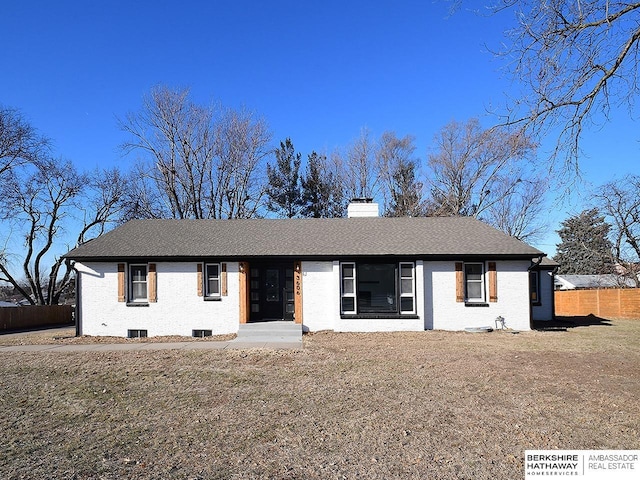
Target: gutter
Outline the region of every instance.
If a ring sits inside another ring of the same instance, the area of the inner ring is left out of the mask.
[[[528,269],[528,271],[532,271],[532,270],[540,265],[543,259],[543,258],[547,255],[543,254],[537,257],[537,262],[535,258],[532,260],[532,264]]]

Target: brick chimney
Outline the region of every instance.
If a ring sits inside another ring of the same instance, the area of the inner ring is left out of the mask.
[[[372,198],[353,198],[347,208],[347,218],[362,217],[378,217],[379,213],[378,204],[373,202]]]

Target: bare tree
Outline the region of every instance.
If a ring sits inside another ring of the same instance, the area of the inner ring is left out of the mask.
[[[532,135],[558,131],[556,154],[565,153],[565,165],[577,169],[580,140],[584,130],[602,114],[605,122],[608,118],[612,105],[627,103],[631,112],[639,92],[638,69],[640,30],[640,2],[629,2],[605,0],[551,0],[542,2],[535,0],[498,0],[495,10],[510,8],[515,10],[518,21],[517,27],[509,31],[510,44],[502,53],[508,60],[514,77],[525,84],[525,92],[512,105],[506,123],[522,125]]]
[[[0,107],[0,177],[13,168],[35,160],[49,147],[49,140],[41,136],[33,126],[25,120],[21,114],[15,109]]]
[[[496,128],[483,130],[476,118],[463,123],[452,122],[445,126],[436,137],[436,150],[428,158],[428,186],[431,194],[427,201],[427,210],[430,215],[449,216],[471,216],[481,218],[508,233],[522,239],[529,238],[540,231],[539,218],[544,200],[544,192],[547,187],[547,182],[534,173],[533,155],[536,147],[522,132]]]
[[[640,285],[640,247],[640,195],[640,176],[632,175],[621,181],[610,182],[599,188],[594,196],[600,205],[602,210],[610,221],[612,227],[610,231],[615,259],[620,267],[620,273],[624,276],[633,280],[638,288]]]
[[[436,151],[428,157],[428,165],[430,172],[429,186],[431,191],[430,206],[431,215],[458,215],[478,217],[498,201],[500,197],[513,191],[521,180],[535,147],[526,136],[518,132],[496,129],[484,130],[477,119],[471,119],[465,123],[451,122],[443,128],[435,137]]]
[[[239,111],[227,109],[223,114],[216,128],[215,152],[216,164],[211,173],[212,190],[210,194],[211,205],[210,218],[251,218],[257,216],[265,189],[265,167],[266,159],[272,152],[270,146],[271,134],[265,120],[257,117],[254,113],[243,109]]]
[[[530,179],[522,180],[514,185],[508,180],[497,183],[497,200],[489,207],[484,215],[484,220],[513,237],[530,243],[540,239],[548,230],[545,214],[546,210],[544,199],[544,193],[549,189],[549,182],[546,178],[534,176]]]
[[[271,138],[265,121],[256,117],[252,112],[199,106],[190,100],[188,90],[172,90],[164,86],[157,86],[144,100],[140,111],[128,114],[119,124],[130,137],[122,146],[123,152],[129,154],[136,151],[141,153],[134,167],[135,177],[131,179],[128,197],[127,218],[243,218],[255,216],[264,190],[264,179],[260,177],[264,169],[264,159],[270,152],[268,145]]]
[[[125,177],[128,186],[124,193],[123,200],[124,207],[121,220],[126,221],[132,219],[146,219],[172,217],[167,212],[165,197],[158,190],[158,183],[149,174],[150,166],[141,161],[135,163]]]
[[[142,154],[136,167],[137,173],[143,180],[132,185],[145,189],[133,191],[131,203],[138,206],[129,210],[139,213],[177,218],[203,218],[210,209],[210,205],[204,205],[204,196],[211,188],[207,183],[212,166],[215,147],[215,133],[213,129],[213,110],[199,106],[189,101],[189,90],[171,90],[163,86],[152,88],[151,93],[143,99],[142,109],[138,112],[128,114],[125,120],[119,121],[121,128],[131,136],[122,146],[124,154],[139,150]],[[141,202],[161,198],[163,204],[145,204]],[[147,194],[150,187],[155,188],[157,196]]]
[[[0,253],[0,280],[10,283],[15,289],[33,304],[45,305],[58,303],[60,295],[71,281],[71,272],[68,266],[60,280],[59,276],[64,263],[59,250],[65,239],[73,230],[79,231],[76,245],[85,242],[90,236],[102,233],[108,221],[112,220],[118,208],[122,185],[117,171],[97,172],[92,176],[79,173],[69,161],[45,158],[12,170],[6,181],[6,194],[2,199],[4,210],[2,222],[6,236],[3,240],[4,247]]]
[[[375,197],[378,192],[378,182],[379,178],[376,166],[376,147],[375,143],[372,139],[368,129],[364,128],[360,131],[360,136],[349,146],[344,154],[334,152],[334,162],[338,164],[341,174],[345,195],[349,198],[358,198]]]
[[[86,181],[79,195],[79,200],[74,209],[74,217],[80,226],[76,240],[76,245],[80,245],[103,234],[111,226],[119,221],[126,206],[124,201],[125,195],[129,188],[129,180],[118,168],[103,169],[97,169],[87,174],[83,175]]]

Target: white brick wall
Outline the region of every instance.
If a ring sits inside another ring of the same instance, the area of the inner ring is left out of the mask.
[[[455,262],[451,261],[427,262],[424,267],[424,282],[427,293],[425,300],[425,326],[429,329],[456,330],[463,330],[468,327],[478,327],[489,326],[495,328],[495,317],[502,316],[505,320],[505,326],[517,330],[530,330],[530,309],[529,300],[528,273],[527,269],[531,262],[526,261],[496,261],[497,279],[497,291],[498,301],[494,303],[487,302],[488,306],[478,307],[470,307],[461,302],[456,302]],[[488,279],[484,287],[488,290]]]
[[[338,262],[304,261],[302,265],[303,309],[303,327],[305,331],[334,330],[336,324],[339,320],[339,309],[340,283]]]
[[[554,281],[552,272],[547,270],[541,270],[539,274],[540,278],[540,295],[541,305],[534,305],[532,309],[532,316],[534,320],[540,320],[545,321],[552,320],[554,316]]]
[[[227,262],[228,294],[219,301],[204,301],[202,297],[197,296],[197,274],[195,262],[176,262],[156,263],[157,273],[157,302],[147,306],[135,307],[117,301],[117,263],[90,263],[82,264],[78,262],[75,265],[81,276],[81,297],[82,335],[127,336],[128,329],[146,329],[149,336],[168,335],[192,336],[192,329],[211,329],[214,335],[238,332],[239,305],[238,288],[238,262]]]
[[[428,329],[461,330],[467,327],[495,326],[495,317],[505,317],[507,327],[519,330],[528,330],[530,313],[527,269],[530,261],[497,261],[498,302],[489,304],[485,307],[466,307],[464,303],[456,302],[454,261],[416,262],[416,303],[418,319],[340,319],[340,269],[338,261],[304,261],[302,265],[303,311],[303,327],[305,331],[333,330],[343,332],[398,331],[402,330],[417,331]],[[228,294],[219,301],[205,301],[197,295],[197,274],[195,262],[156,262],[158,302],[142,307],[132,307],[117,301],[117,263],[82,263],[75,264],[81,276],[81,296],[82,334],[91,335],[126,336],[129,329],[146,329],[149,336],[166,335],[191,335],[193,329],[210,329],[215,334],[236,333],[239,326],[239,275],[237,262],[227,262],[227,276]]]
[[[303,262],[303,319],[305,331],[333,330],[340,332],[408,331],[419,331],[424,330],[424,321],[421,312],[423,308],[423,300],[420,294],[416,295],[418,319],[341,319],[340,314],[340,264],[337,260],[332,262]],[[418,261],[416,265],[416,292],[423,292],[422,262]]]

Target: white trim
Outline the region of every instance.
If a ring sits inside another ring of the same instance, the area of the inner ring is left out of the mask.
[[[221,263],[205,263],[204,268],[204,273],[203,277],[204,285],[204,296],[208,298],[220,298],[222,295],[222,270]],[[210,290],[210,278],[217,281],[218,291],[212,293]],[[217,267],[217,276],[209,276],[209,267]]]
[[[356,294],[357,290],[356,267],[356,262],[341,262],[340,265],[340,311],[344,314],[357,314],[357,298]],[[343,299],[350,298],[353,300],[353,310],[344,310],[343,305]],[[350,266],[353,272],[351,276],[345,277],[343,268],[346,266]],[[344,283],[345,285],[345,280],[350,281],[352,285],[351,292],[345,292]]]
[[[486,303],[486,267],[484,262],[463,262],[464,282],[464,294],[466,303]],[[467,277],[467,265],[480,265],[482,270],[480,276],[480,280],[469,280]],[[480,284],[481,290],[481,297],[468,297],[468,286],[470,282],[473,283]]]
[[[149,283],[148,285],[149,277],[149,269],[148,264],[136,263],[134,264],[129,264],[127,271],[128,275],[127,279],[128,301],[131,303],[144,303],[148,302],[149,290]],[[145,287],[145,297],[134,298],[134,294],[133,290],[134,283],[139,284],[144,283]],[[134,280],[134,276],[131,270],[136,267],[144,267],[144,281],[139,281]]]
[[[391,315],[415,315],[417,311],[416,268],[415,262],[386,262],[394,266],[395,297],[394,301],[396,309],[393,311],[367,312],[373,315],[383,315],[387,313]],[[340,313],[344,315],[368,315],[358,309],[358,281],[357,274],[358,268],[362,265],[375,265],[379,262],[365,262],[340,262],[339,267],[340,291]],[[402,299],[412,298],[412,310],[406,310],[402,309]],[[411,280],[411,291],[407,292],[402,292],[402,280]],[[353,300],[353,310],[345,310],[343,301],[348,298]],[[411,277],[402,277],[402,266],[411,268]],[[353,274],[350,276],[344,276],[344,267],[348,267],[352,268]],[[352,284],[351,288],[345,290],[345,281]]]
[[[399,301],[398,310],[400,314],[416,314],[416,297],[415,266],[414,262],[399,262],[398,266],[399,284],[398,288],[400,293],[399,297]],[[402,298],[412,298],[412,310],[402,310]],[[411,280],[411,292],[403,292],[402,286],[403,280]],[[411,270],[411,277],[402,277],[402,266],[409,266]]]

